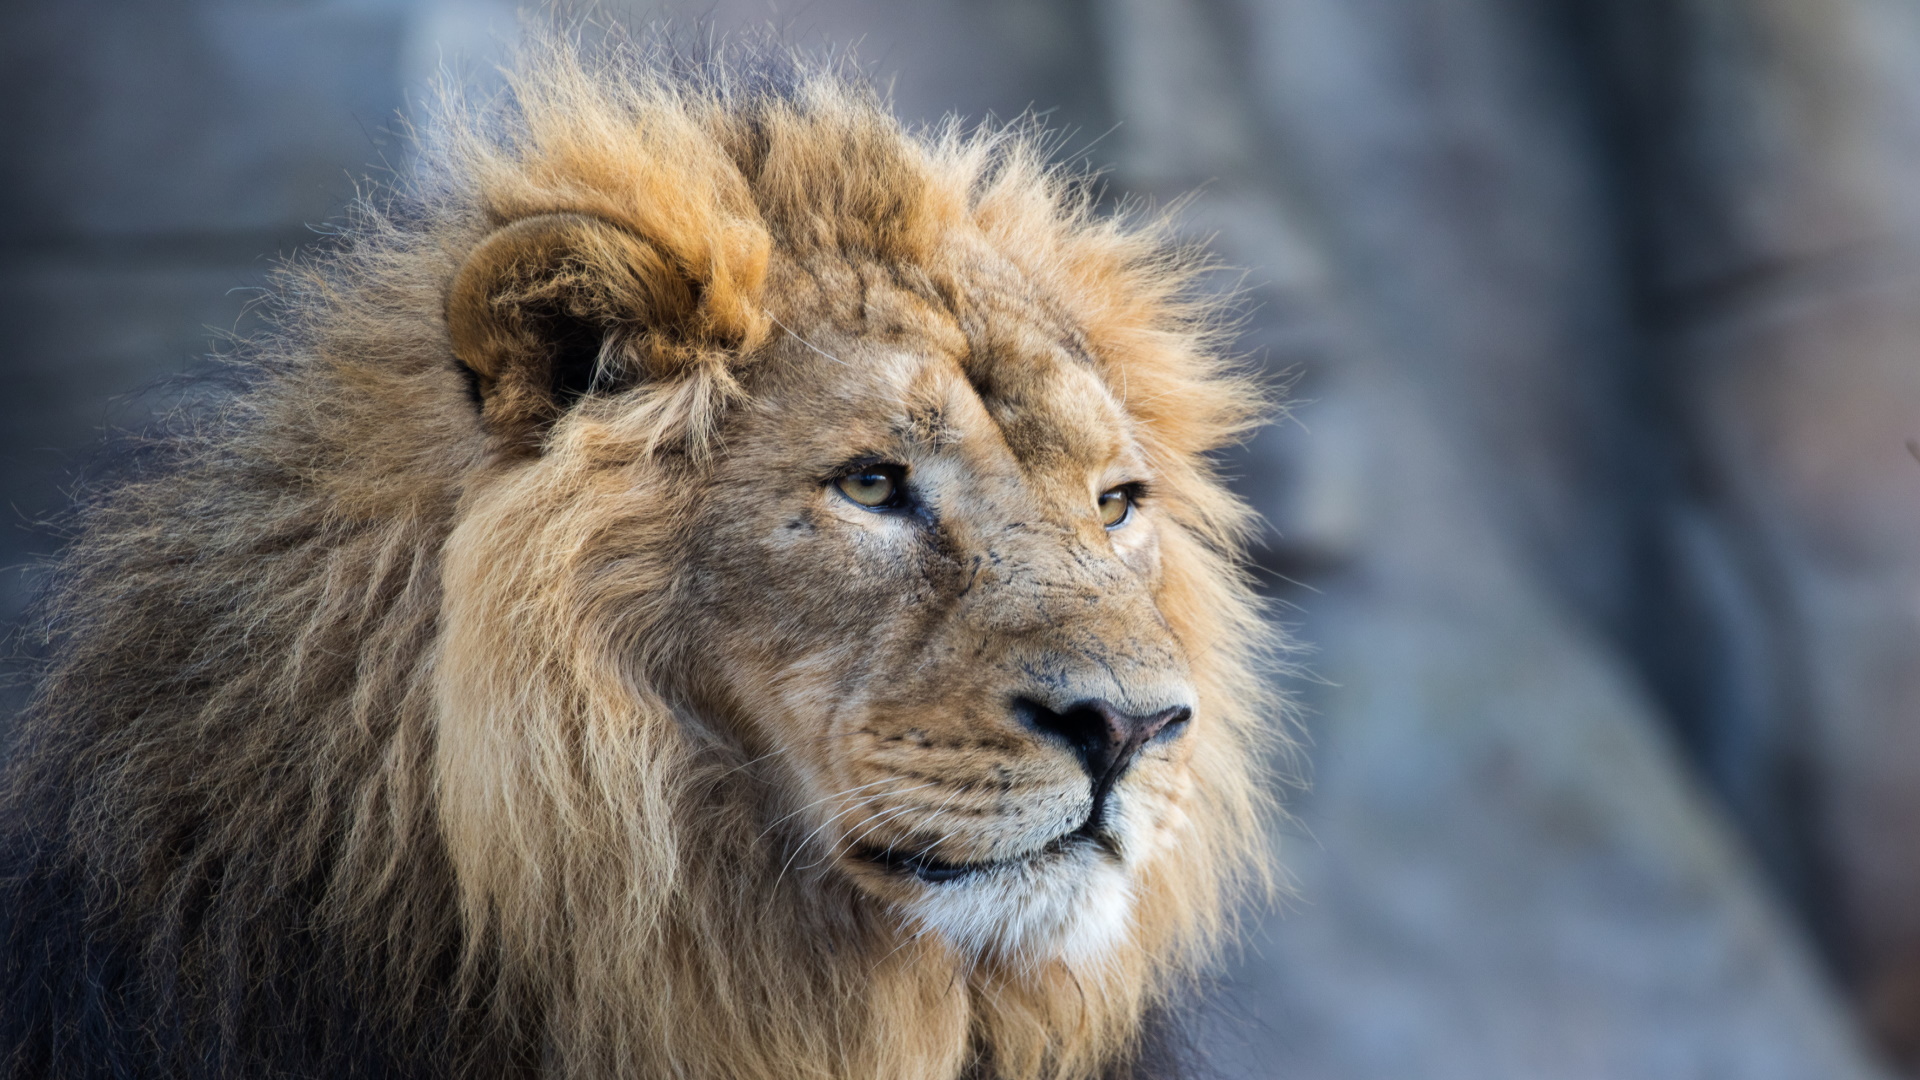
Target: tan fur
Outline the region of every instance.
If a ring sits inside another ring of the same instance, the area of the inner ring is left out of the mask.
[[[121,823],[165,805],[202,807],[238,833],[229,848],[301,873],[326,865],[325,916],[405,996],[456,912],[468,995],[509,1031],[533,1032],[560,1076],[708,1078],[1088,1077],[1128,1057],[1142,1015],[1213,954],[1239,887],[1265,881],[1260,760],[1276,707],[1254,665],[1270,642],[1236,562],[1250,520],[1205,457],[1254,421],[1261,396],[1220,359],[1214,306],[1163,222],[1096,213],[1085,187],[1047,168],[1030,131],[905,133],[866,90],[826,71],[801,72],[790,94],[675,79],[646,64],[589,62],[552,44],[523,60],[506,116],[455,109],[440,126],[421,210],[402,221],[364,210],[346,249],[292,272],[289,351],[180,473],[122,496],[78,548],[69,608],[131,603],[127,589],[227,591],[196,642],[171,642],[168,663],[237,674],[175,702],[137,708],[60,768],[118,815],[78,827],[113,865],[138,865],[163,903],[169,873]],[[1104,697],[1139,711],[1191,703],[1188,730],[1149,747],[1116,787],[1112,849],[1028,856],[1088,814],[1087,783],[1070,753],[1009,717],[1011,695]],[[916,521],[869,513],[833,491],[834,469],[863,456],[902,462],[929,509]],[[141,636],[87,637],[42,688],[42,703],[101,697],[85,685]],[[576,401],[552,396],[552,326],[596,327],[592,386]],[[253,469],[278,478],[176,537],[161,524],[197,490]],[[862,859],[874,847],[994,867],[941,885]],[[1148,490],[1133,520],[1108,533],[1093,514],[1099,492],[1132,481]],[[298,797],[260,787],[287,760],[312,773]],[[169,781],[142,780],[144,754]]]

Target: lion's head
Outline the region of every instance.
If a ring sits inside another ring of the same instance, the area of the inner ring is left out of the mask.
[[[588,64],[557,48],[523,68],[506,115],[451,126],[410,214],[363,217],[349,251],[300,271],[296,348],[229,442],[196,460],[226,485],[271,484],[232,515],[291,505],[313,523],[205,539],[196,565],[295,580],[280,562],[310,548],[301,595],[270,589],[203,623],[245,625],[250,676],[307,721],[244,727],[263,761],[314,760],[329,828],[291,826],[327,870],[319,921],[376,954],[445,904],[463,960],[448,977],[573,1075],[1086,1076],[1126,1057],[1143,1012],[1208,949],[1234,884],[1261,875],[1257,736],[1271,703],[1251,667],[1263,635],[1234,560],[1248,519],[1204,457],[1251,421],[1259,396],[1220,359],[1197,259],[1169,244],[1165,225],[1095,212],[1086,186],[1046,167],[1029,131],[907,133],[868,90],[821,70],[762,80]],[[245,813],[244,781],[223,776],[202,802]],[[441,893],[409,884],[408,858],[446,867]],[[344,651],[350,662],[304,691],[293,675]],[[207,706],[180,706],[182,721],[213,732]],[[431,984],[422,960],[392,977]]]

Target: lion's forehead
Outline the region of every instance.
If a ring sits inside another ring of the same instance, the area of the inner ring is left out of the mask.
[[[895,448],[918,455],[950,453],[974,467],[993,471],[996,464],[1038,481],[1056,477],[1084,487],[1110,466],[1138,464],[1130,416],[1092,366],[1050,339],[1034,338],[1015,346],[1002,340],[987,354],[972,350],[957,354],[912,340],[831,337],[825,333],[796,345],[790,361],[807,372],[774,406],[776,425],[821,446],[823,452],[876,453]]]
[[[811,415],[869,439],[884,433],[920,447],[945,448],[978,436],[1000,444],[1026,467],[1100,468],[1130,444],[1130,419],[1115,389],[1100,376],[1086,336],[1053,297],[992,251],[958,237],[952,249],[920,266],[821,255],[802,261],[778,260],[779,321],[784,332],[772,351],[781,367],[802,369],[805,382],[821,391]]]

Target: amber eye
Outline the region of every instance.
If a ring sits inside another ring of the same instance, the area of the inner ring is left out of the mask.
[[[838,490],[853,502],[869,509],[890,509],[901,504],[904,491],[904,468],[892,465],[877,465],[862,468],[842,476],[833,482]]]
[[[1134,500],[1133,493],[1127,484],[1103,492],[1098,498],[1097,506],[1102,523],[1108,529],[1117,528],[1128,519]]]

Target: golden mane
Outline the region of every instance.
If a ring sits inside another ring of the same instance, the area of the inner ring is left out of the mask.
[[[906,131],[858,80],[786,58],[699,65],[627,47],[594,56],[552,40],[529,48],[499,106],[450,105],[429,129],[416,182],[354,208],[335,246],[287,265],[272,303],[277,330],[226,362],[233,387],[143,452],[86,506],[42,614],[46,667],[7,761],[0,931],[6,943],[1,1029],[9,1075],[79,1075],[105,1062],[177,1075],[256,1075],[264,1068],[474,1076],[556,1067],[563,1075],[727,1077],[1090,1076],[1136,1059],[1147,1014],[1213,955],[1241,887],[1267,881],[1260,762],[1276,706],[1257,664],[1273,643],[1236,561],[1251,521],[1205,456],[1255,423],[1262,395],[1220,358],[1219,299],[1199,285],[1205,260],[1172,242],[1167,221],[1098,213],[1087,183],[1049,167],[1034,129]],[[807,283],[780,269],[796,251],[861,251],[944,295],[936,257],[961,233],[1055,304],[1133,416],[1172,517],[1162,611],[1192,655],[1194,682],[1222,729],[1194,762],[1201,785],[1190,838],[1141,897],[1131,937],[1092,967],[1003,965],[866,918],[846,886],[770,847],[753,759],[690,719],[646,674],[699,648],[653,599],[673,591],[691,469],[720,454],[744,373],[798,319]],[[618,351],[642,382],[622,415],[569,453],[659,464],[629,493],[658,508],[648,527],[621,531],[617,578],[568,576],[600,535],[524,508],[575,504],[598,493],[573,473],[499,480],[499,437],[535,454],[548,405],[502,373],[479,422],[475,388],[453,359],[511,343],[449,339],[449,291],[483,242],[511,223],[558,213],[614,224],[702,287],[665,293],[636,278],[619,302],[654,314]],[[478,554],[508,540],[543,554],[512,581]]]

